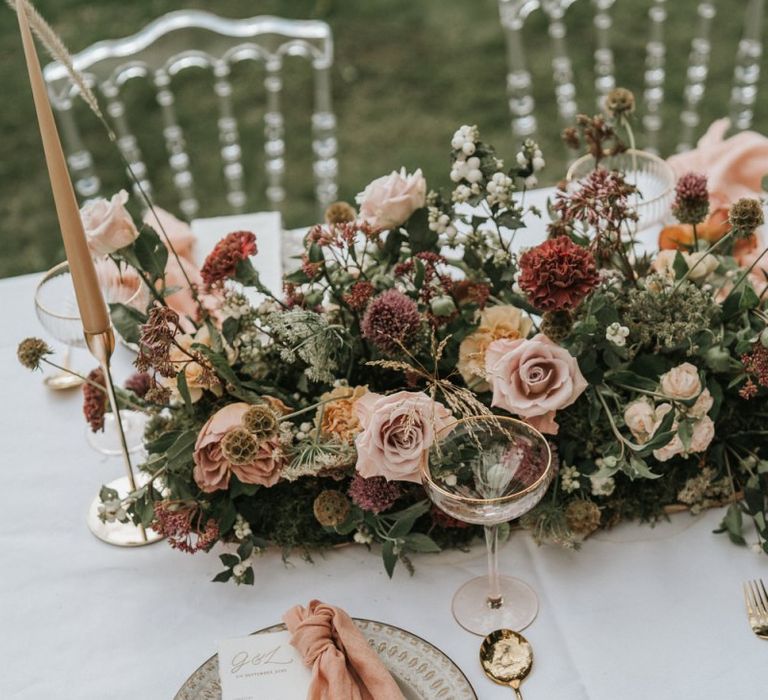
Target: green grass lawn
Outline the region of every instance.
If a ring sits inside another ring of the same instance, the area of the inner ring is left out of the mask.
[[[371,179],[400,166],[423,168],[431,187],[447,187],[449,138],[461,123],[477,123],[483,137],[510,159],[515,152],[505,95],[506,60],[504,40],[495,0],[223,0],[214,3],[198,0],[39,0],[38,7],[74,53],[101,39],[129,35],[163,13],[183,7],[209,9],[230,17],[272,14],[288,17],[325,19],[335,34],[334,99],[338,118],[341,197],[349,199]],[[0,149],[0,277],[43,269],[64,258],[21,51],[16,17],[0,4]],[[216,128],[216,105],[210,75],[188,75],[177,81],[178,114],[186,135],[204,215],[225,213]],[[304,64],[296,58],[286,66],[284,104],[287,118],[288,204],[284,213],[287,226],[307,224],[314,220],[308,119],[311,107],[311,78]],[[553,102],[549,47],[545,20],[539,11],[528,19],[526,38],[529,60],[534,75],[540,138],[548,163],[544,180],[552,184],[562,176],[567,156],[557,137],[559,129]],[[266,209],[261,159],[263,103],[262,75],[257,65],[239,65],[235,71],[235,101],[244,150],[250,210]],[[713,59],[703,109],[703,124],[727,113],[734,54],[741,31],[741,13],[746,0],[721,0],[715,26]],[[668,153],[676,144],[685,67],[694,24],[696,0],[667,2],[670,17],[667,23],[668,71],[664,145]],[[176,201],[164,157],[159,112],[147,85],[130,85],[125,94],[155,186],[157,203],[173,211]],[[649,0],[619,0],[614,9],[613,39],[619,83],[637,90],[641,89]],[[568,11],[569,44],[582,111],[593,111],[592,70],[594,38],[591,2],[579,0]],[[89,143],[107,191],[127,185],[118,160],[90,115],[82,113]],[[755,129],[768,127],[768,91],[758,97]]]

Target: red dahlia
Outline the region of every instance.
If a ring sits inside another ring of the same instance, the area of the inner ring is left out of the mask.
[[[576,244],[567,235],[548,240],[523,254],[520,258],[520,273],[518,284],[537,308],[543,311],[555,311],[575,308],[582,300],[598,283],[599,277],[593,255],[586,249]]]
[[[256,237],[252,232],[238,231],[229,234],[219,241],[206,259],[201,270],[202,279],[208,286],[234,276],[239,262],[246,259],[257,252]]]

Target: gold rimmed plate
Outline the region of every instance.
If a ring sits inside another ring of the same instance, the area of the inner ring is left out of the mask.
[[[405,630],[388,624],[365,619],[354,618],[355,623],[392,675],[407,700],[477,700],[477,696],[469,681],[457,665],[443,652],[427,641]],[[188,678],[175,696],[175,700],[221,700],[221,691],[218,671],[218,657],[214,654]],[[284,624],[276,624],[258,631],[253,634],[265,634],[285,630]]]

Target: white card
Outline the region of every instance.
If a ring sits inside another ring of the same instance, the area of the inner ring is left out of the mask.
[[[311,680],[311,671],[304,663],[300,655],[290,643],[290,632],[284,631],[253,635],[245,638],[221,641],[218,652],[219,670],[223,700],[306,700]]]

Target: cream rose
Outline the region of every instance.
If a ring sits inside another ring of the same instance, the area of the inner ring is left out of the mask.
[[[718,258],[703,251],[693,253],[681,252],[690,272],[689,279],[693,281],[702,281],[717,269],[719,265]],[[671,250],[662,250],[656,256],[652,264],[652,268],[661,275],[671,279],[675,279],[674,262],[679,251],[673,249]]]
[[[667,372],[661,376],[660,381],[661,391],[668,397],[672,399],[685,400],[692,399],[698,396],[702,390],[702,386],[697,367],[690,363],[682,363]]]
[[[87,202],[80,210],[81,217],[89,248],[94,255],[108,255],[130,244],[138,237],[139,233],[130,215],[125,208],[129,196],[125,190],[121,190],[109,200],[101,198]]]
[[[629,403],[625,408],[624,415],[624,419],[628,429],[639,444],[643,444],[649,440],[658,425],[658,421],[655,407],[652,401],[645,396]]]
[[[542,334],[538,334],[529,340],[523,339],[514,340],[502,339],[492,342],[486,351],[486,370],[493,392],[492,404],[524,418],[534,427],[545,433],[557,434],[558,426],[554,419],[556,412],[574,403],[587,387],[587,383],[580,371],[576,359],[566,350]]]
[[[403,167],[400,172],[393,171],[390,175],[379,178],[370,183],[362,193],[358,194],[356,200],[359,206],[359,217],[374,227],[389,229],[402,225],[416,210],[424,207],[426,203],[426,182],[420,169],[409,175]]]
[[[487,308],[481,312],[478,328],[463,340],[460,346],[457,367],[468,387],[477,392],[482,392],[490,390],[490,386],[486,379],[485,358],[487,348],[493,341],[504,338],[513,340],[527,337],[532,325],[531,320],[523,315],[522,311],[513,305],[499,305]]]
[[[688,415],[698,419],[705,417],[709,412],[714,404],[714,400],[709,390],[704,388],[694,404],[687,411]]]
[[[356,437],[357,460],[356,471],[364,477],[384,476],[388,481],[397,480],[421,483],[420,470],[437,433],[455,421],[448,409],[440,403],[434,401],[424,393],[400,391],[387,397],[373,392],[365,394],[355,402],[354,410],[363,429]]]

